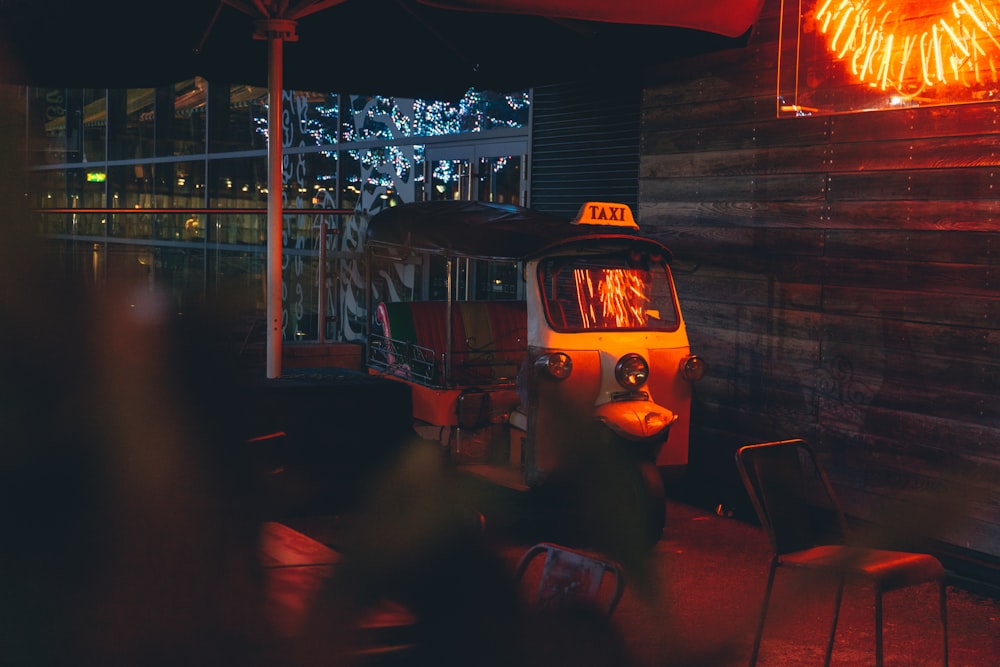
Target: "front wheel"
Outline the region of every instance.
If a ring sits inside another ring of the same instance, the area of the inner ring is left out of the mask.
[[[647,545],[651,547],[659,541],[663,533],[666,517],[666,497],[662,478],[658,469],[654,463],[643,461],[638,464],[639,490],[641,495],[639,504],[645,514],[642,528]]]

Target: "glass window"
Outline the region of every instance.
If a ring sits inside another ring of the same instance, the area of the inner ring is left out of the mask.
[[[361,195],[362,182],[361,175],[361,165],[357,151],[344,151],[339,154],[339,189],[340,199],[339,208],[357,209]]]
[[[29,150],[31,154],[31,163],[36,165],[103,161],[106,156],[105,146],[107,118],[106,95],[104,89],[47,89],[29,88],[28,94]]]
[[[260,155],[252,158],[230,159],[217,159],[210,162],[209,183],[210,181],[209,203],[212,208],[265,208],[267,204],[267,184],[268,180],[266,156]]]
[[[434,161],[431,166],[431,185],[429,198],[433,200],[447,200],[472,199],[471,184],[471,165],[468,160],[460,159],[444,159]]]
[[[530,93],[526,90],[506,95],[487,92],[470,91],[459,101],[447,101],[375,96],[350,96],[344,107],[346,112],[341,119],[341,134],[344,141],[358,141],[374,139],[388,140],[409,137],[437,136],[486,131],[499,128],[526,128],[529,120]]]
[[[187,155],[204,153],[205,149],[207,94],[208,85],[204,79],[197,77],[175,84],[172,88],[173,116],[169,142],[158,142],[158,146],[165,143],[173,148],[168,152],[157,151],[164,155]]]
[[[527,127],[529,119],[530,99],[528,90],[506,95],[489,92],[470,91],[458,102],[425,100],[413,100],[412,115],[414,119],[412,135],[419,136],[435,136],[485,131],[504,127],[513,128]]]
[[[286,153],[284,160],[285,165],[284,184],[285,191],[284,208],[336,208],[337,156],[333,151],[307,153]]]
[[[266,155],[251,158],[214,160],[209,163],[209,207],[225,209],[255,208],[267,209],[267,164]],[[221,243],[261,245],[267,242],[267,222],[265,213],[248,212],[247,214],[213,214],[208,229],[210,240]]]
[[[107,91],[103,89],[83,89],[82,94],[82,100],[83,120],[82,124],[83,134],[83,161],[88,162],[102,161],[106,159],[107,103]]]
[[[115,160],[149,158],[154,156],[156,90],[152,88],[138,88],[133,89],[109,91],[108,104],[108,133],[109,159]]]
[[[515,262],[508,262],[484,260],[478,260],[474,263],[475,275],[475,300],[514,300],[518,298],[520,277],[519,264]]]
[[[201,159],[196,161],[159,163],[154,166],[155,180],[154,198],[147,207],[159,208],[206,208],[205,163]]]
[[[267,149],[268,92],[266,88],[250,86],[233,85],[231,86],[216,86],[210,94],[212,108],[228,109],[228,113],[221,114],[219,122],[210,128],[211,152],[225,152]]]
[[[552,326],[558,331],[617,330],[642,329],[675,330],[679,323],[671,287],[669,271],[662,258],[644,251],[600,256],[565,256],[549,258],[540,264],[539,276],[547,318]]]
[[[338,140],[338,95],[301,91],[286,91],[284,97],[285,111],[288,115],[289,121],[285,128],[284,145],[289,146],[328,146],[336,144]]]
[[[28,94],[29,153],[31,163],[38,165],[62,163],[66,161],[67,145],[67,97],[65,89],[43,88],[30,88]]]
[[[108,200],[107,207],[112,208],[150,208],[154,206],[154,188],[153,164],[137,163],[126,165],[118,165],[109,167],[107,172]]]
[[[507,156],[501,157],[479,158],[478,184],[479,188],[478,197],[479,201],[516,205],[520,205],[522,161],[521,156]]]
[[[74,193],[78,192],[80,187],[75,181],[78,176],[70,170],[56,169],[47,169],[43,171],[34,172],[33,183],[36,189],[32,194],[32,203],[34,208],[62,208],[70,205],[67,200]]]
[[[102,168],[49,170],[37,174],[46,189],[37,208],[73,208],[77,209],[104,208],[106,200],[105,174]],[[105,222],[106,216],[102,213],[73,213],[44,215],[43,231],[50,233],[66,233],[91,236],[103,236],[105,232]]]
[[[1000,50],[997,34],[996,3],[970,2],[831,2],[827,0],[806,0],[782,3],[779,23],[778,86],[777,115],[788,117],[981,102],[994,103],[1000,90],[997,62]]]

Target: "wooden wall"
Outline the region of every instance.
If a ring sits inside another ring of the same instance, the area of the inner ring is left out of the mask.
[[[777,119],[775,99],[779,1],[769,0],[747,48],[693,58],[649,75],[643,99],[639,218],[644,230],[663,239],[674,251],[677,284],[694,349],[710,363],[708,375],[697,387],[691,466],[722,479],[736,480],[733,453],[743,443],[793,437],[808,437],[823,454],[850,514],[979,554],[1000,557],[1000,207],[1000,103]]]

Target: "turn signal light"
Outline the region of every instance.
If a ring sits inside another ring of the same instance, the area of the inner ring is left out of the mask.
[[[554,352],[541,355],[535,360],[534,367],[544,374],[552,378],[559,380],[563,380],[569,377],[572,371],[572,360],[568,354],[560,352]]]
[[[688,355],[681,361],[681,371],[683,375],[688,381],[695,382],[699,380],[704,376],[705,370],[705,362],[699,357],[695,355]]]

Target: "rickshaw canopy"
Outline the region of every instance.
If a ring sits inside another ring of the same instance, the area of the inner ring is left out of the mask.
[[[668,262],[671,252],[657,240],[637,234],[632,228],[611,222],[607,224],[575,224],[563,217],[513,205],[482,202],[443,200],[405,204],[387,209],[373,216],[368,225],[368,242],[372,247],[383,246],[397,248],[404,252],[415,252],[489,259],[527,259],[571,242],[589,241],[597,249],[603,242],[629,240],[656,246]]]

